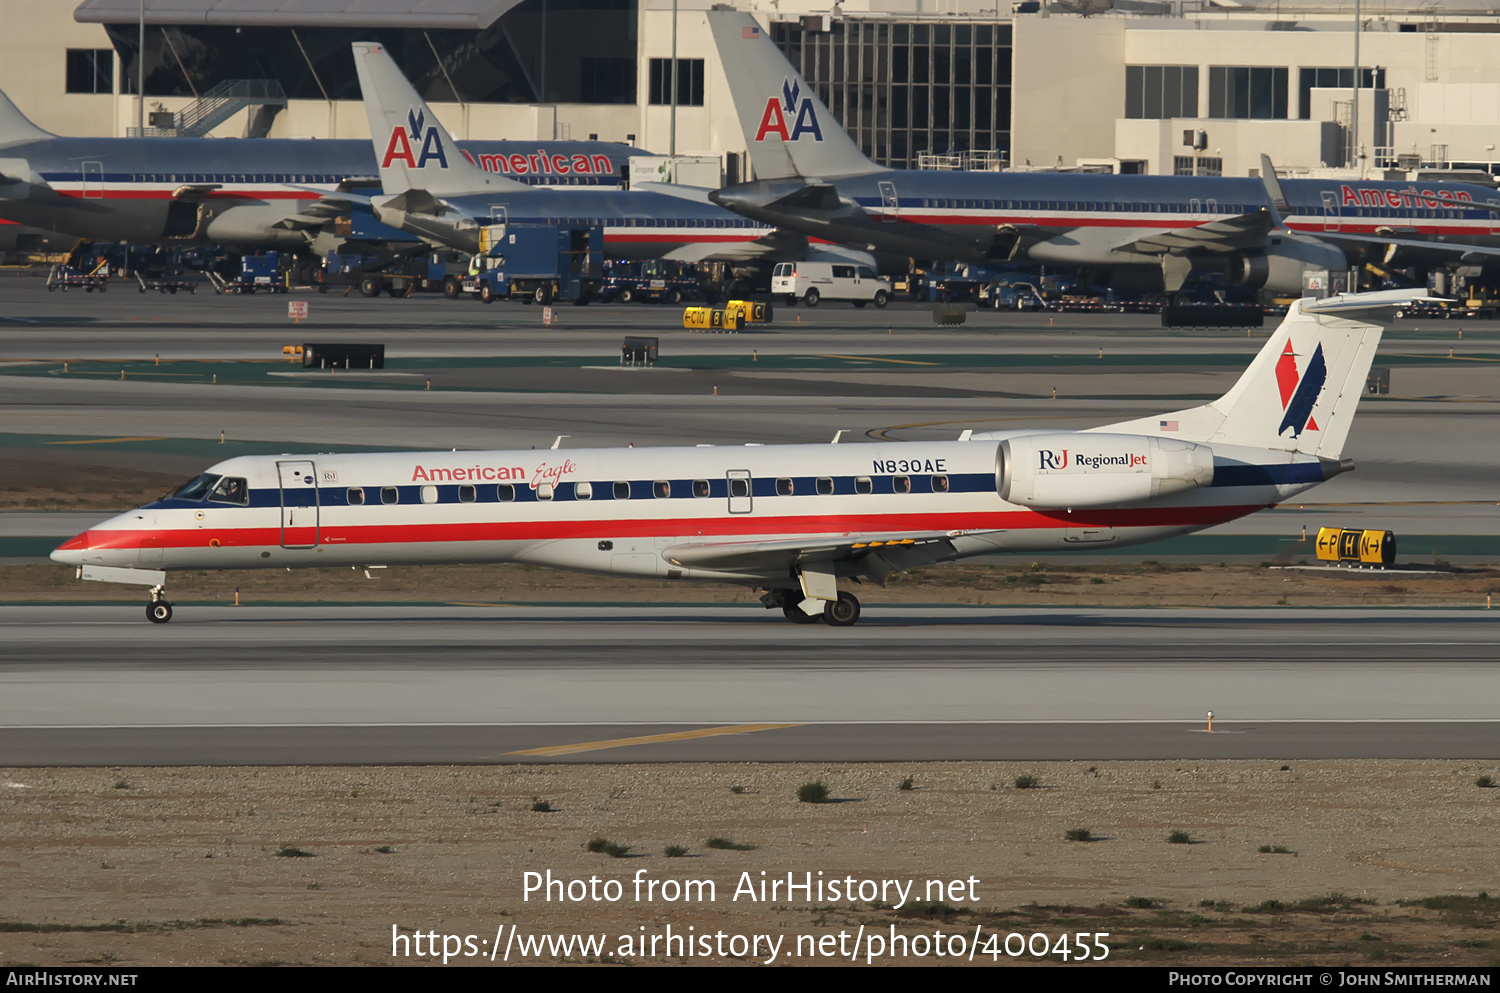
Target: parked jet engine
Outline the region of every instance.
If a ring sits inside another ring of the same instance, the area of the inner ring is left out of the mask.
[[[1349,268],[1347,258],[1340,249],[1316,238],[1286,233],[1272,238],[1269,247],[1234,252],[1228,260],[1228,278],[1234,285],[1297,296],[1303,293],[1303,273],[1313,271],[1337,271]]]
[[[198,236],[207,241],[226,246],[246,245],[261,248],[276,248],[291,249],[304,248],[308,243],[308,237],[299,226],[282,225],[284,221],[295,212],[295,208],[282,203],[233,206],[205,218],[200,215]]]
[[[1184,441],[1150,436],[1082,432],[1025,435],[1003,441],[999,446],[998,483],[1000,496],[1008,502],[1024,506],[1051,509],[1088,508],[1128,503],[1189,491],[1210,483],[1214,472],[1213,452],[1209,447]]]

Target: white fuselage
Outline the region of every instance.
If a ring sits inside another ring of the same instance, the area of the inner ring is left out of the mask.
[[[1317,459],[1285,452],[1215,452],[1214,482],[1187,492],[1109,507],[1040,509],[1008,503],[999,496],[997,442],[990,440],[827,445],[294,455],[239,457],[214,466],[189,489],[105,521],[61,546],[52,558],[71,564],[156,570],[448,563],[520,562],[606,574],[794,586],[797,565],[818,542],[851,542],[856,558],[864,548],[893,552],[925,540],[928,562],[986,553],[1089,549],[1138,543],[1200,530],[1274,504],[1322,481]],[[836,568],[841,576],[861,572],[845,558]]]

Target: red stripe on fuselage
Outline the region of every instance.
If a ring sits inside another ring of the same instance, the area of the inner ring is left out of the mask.
[[[1074,527],[1208,526],[1231,520],[1263,508],[1264,504],[1252,505],[1058,511],[1020,511],[865,515],[748,519],[741,517],[707,518],[399,524],[383,525],[320,525],[321,544],[341,545],[560,540],[602,537],[625,538],[668,536],[685,540],[728,537],[758,540],[800,536],[857,535],[927,531],[1038,530]],[[281,545],[281,528],[199,528],[85,532],[62,548],[96,550],[137,550],[145,540],[169,548],[208,547],[213,540],[225,547],[256,547]],[[298,526],[294,531],[311,534],[315,528]]]
[[[59,195],[78,199],[99,200],[132,200],[175,199],[174,190],[107,189],[101,190],[56,189]],[[293,200],[319,200],[323,194],[309,191],[275,189],[277,190],[214,190],[206,194],[206,199]]]

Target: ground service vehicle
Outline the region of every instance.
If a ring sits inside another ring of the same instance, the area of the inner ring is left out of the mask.
[[[472,257],[470,273],[462,280],[461,289],[486,303],[509,298],[544,304],[566,299],[578,305],[585,305],[597,296],[601,280],[603,235],[600,227],[564,227],[541,224],[510,224],[490,226],[484,233],[480,243],[488,246],[486,253]]]
[[[621,303],[640,302],[664,302],[670,305],[675,305],[687,299],[697,299],[703,295],[700,279],[696,269],[690,265],[661,260],[652,260],[643,262],[606,262],[599,299],[604,302],[617,301]]]
[[[857,307],[862,307],[871,302],[882,309],[889,301],[892,291],[889,279],[878,276],[872,268],[862,265],[804,261],[778,263],[772,271],[772,294],[793,306],[800,301],[813,308],[822,300],[847,300]]]

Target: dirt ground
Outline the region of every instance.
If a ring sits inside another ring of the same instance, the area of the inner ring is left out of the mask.
[[[769,945],[747,952],[744,936],[783,937],[777,964],[847,963],[814,952],[865,935],[908,939],[903,951],[874,958],[892,964],[954,963],[934,955],[932,935],[979,937],[983,964],[993,934],[1001,963],[1060,962],[1059,937],[1101,933],[1111,963],[1498,965],[1500,957],[1500,832],[1500,791],[1475,782],[1500,773],[1495,762],[1199,762],[289,768],[0,769],[0,961],[4,964],[430,964],[428,933],[475,937],[448,964],[485,964],[498,931],[515,961],[745,964],[768,960]],[[910,886],[903,905],[897,890],[760,892],[762,882],[787,880],[894,881]],[[621,944],[671,934],[724,935],[722,952]],[[540,935],[602,934],[601,946],[532,947]],[[1056,951],[1007,957],[1003,943],[1012,931],[1011,950],[1043,933]],[[799,803],[801,785],[826,783],[829,803]],[[629,848],[618,857],[586,850],[594,839]],[[704,890],[668,892],[688,880],[713,880],[712,901]],[[526,871],[542,874],[540,891],[525,895]],[[574,887],[544,890],[547,872]],[[711,848],[715,837],[745,848]],[[1067,839],[1081,828],[1095,840]]]

